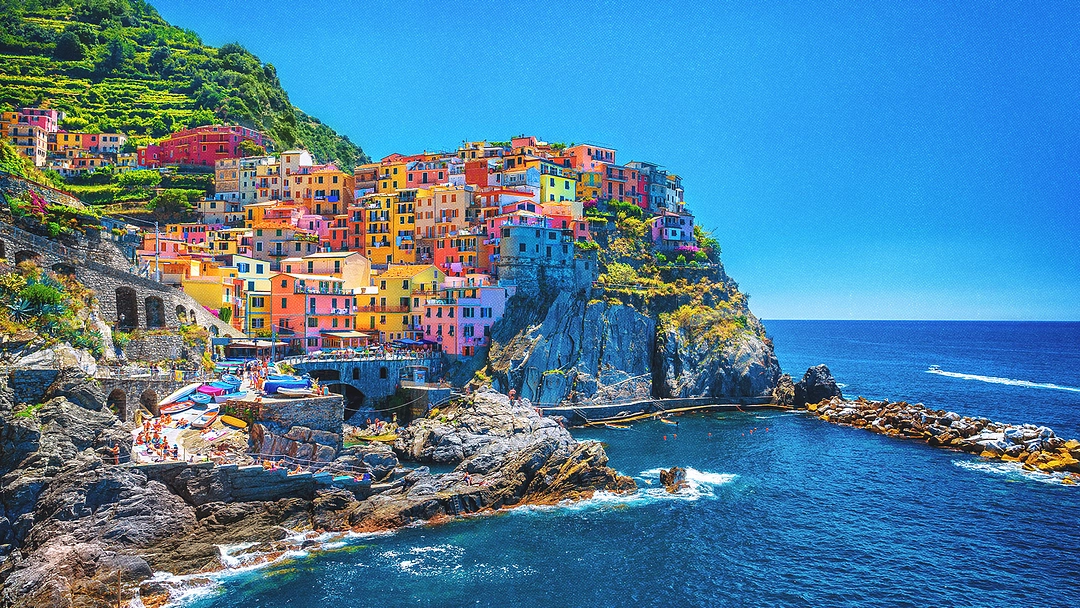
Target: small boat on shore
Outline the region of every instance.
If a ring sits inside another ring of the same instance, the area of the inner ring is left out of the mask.
[[[243,398],[247,395],[247,391],[239,391],[235,392],[223,393],[212,398],[215,403],[224,403],[231,399],[239,399]]]
[[[359,440],[373,442],[393,443],[398,437],[396,433],[383,433],[385,434],[373,435],[362,435],[355,437]]]
[[[301,378],[291,377],[287,379],[268,380],[264,385],[264,392],[269,394],[279,392],[281,388],[294,389],[307,389],[310,385],[310,380]]]
[[[231,385],[238,387],[242,384],[242,380],[238,376],[231,374],[225,374],[221,376],[220,381],[223,383]]]
[[[190,423],[190,427],[199,429],[206,428],[212,425],[219,415],[218,405],[212,405],[197,418]]]
[[[174,415],[188,410],[194,407],[195,402],[189,399],[179,402],[159,409],[161,415]]]
[[[227,392],[225,389],[219,386],[213,386],[213,384],[204,384],[197,389],[196,388],[196,392],[212,397],[222,393]]]
[[[281,386],[276,389],[276,394],[288,397],[305,397],[312,396],[315,394],[311,388],[306,386],[302,387]]]
[[[226,415],[220,417],[221,422],[225,424],[239,429],[243,429],[248,426],[247,422],[235,417]]]
[[[212,400],[212,396],[208,394],[196,391],[196,392],[191,394],[189,398],[192,401],[197,404],[204,405],[210,403]]]
[[[180,401],[192,394],[201,386],[201,383],[192,383],[181,388],[167,396],[158,403],[159,407]]]

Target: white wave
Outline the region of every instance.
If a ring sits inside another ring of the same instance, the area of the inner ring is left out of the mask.
[[[1016,479],[1023,479],[1045,483],[1060,485],[1067,474],[1061,473],[1047,473],[1039,471],[1030,471],[1023,468],[1019,463],[994,461],[960,460],[954,460],[953,464],[963,469],[1004,476]]]
[[[844,383],[836,383],[836,386],[841,389],[847,388],[848,386],[848,384]]]
[[[935,374],[948,377],[1014,386],[1058,390],[1080,393],[1080,388],[1060,385],[1049,383],[1040,383],[1031,381],[963,373],[946,371],[938,369],[927,369],[927,373]]]

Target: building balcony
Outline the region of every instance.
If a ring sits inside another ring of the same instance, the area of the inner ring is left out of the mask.
[[[294,286],[294,294],[326,295],[337,295],[342,296],[346,295],[342,289],[322,289],[312,286]]]
[[[410,313],[410,307],[397,305],[399,306],[360,306],[355,309],[359,313]]]

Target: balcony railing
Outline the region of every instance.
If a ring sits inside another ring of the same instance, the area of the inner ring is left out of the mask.
[[[399,306],[359,306],[356,310],[360,313],[406,313],[410,312],[410,308],[407,306]]]

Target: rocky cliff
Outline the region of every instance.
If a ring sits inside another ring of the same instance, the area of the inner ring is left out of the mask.
[[[596,442],[579,443],[553,421],[540,417],[529,403],[485,392],[444,409],[437,419],[422,419],[403,430],[396,448],[402,459],[457,464],[455,471],[433,476],[425,466],[411,471],[398,468],[398,458],[384,446],[346,448],[332,464],[370,472],[389,483],[330,485],[330,476],[295,475],[253,467],[168,464],[139,469],[111,464],[111,446],[120,445],[120,461],[126,460],[130,446],[130,429],[103,406],[104,398],[96,384],[75,372],[52,383],[42,404],[21,404],[8,386],[0,381],[0,606],[116,606],[117,588],[126,601],[141,593],[144,605],[160,605],[169,589],[147,580],[155,570],[182,574],[222,569],[221,544],[250,543],[249,554],[269,558],[302,543],[295,535],[307,531],[381,530],[414,522],[527,503],[550,503],[589,496],[597,490],[632,490],[635,484],[607,467],[604,449]]]
[[[606,271],[592,288],[575,292],[548,293],[547,298],[515,297],[503,318],[494,328],[488,368],[477,375],[481,383],[489,377],[498,390],[514,389],[538,405],[551,406],[565,401],[579,402],[678,397],[749,397],[770,395],[780,376],[780,368],[763,326],[749,310],[745,298],[719,265],[662,270],[645,262],[636,267],[609,259]]]

